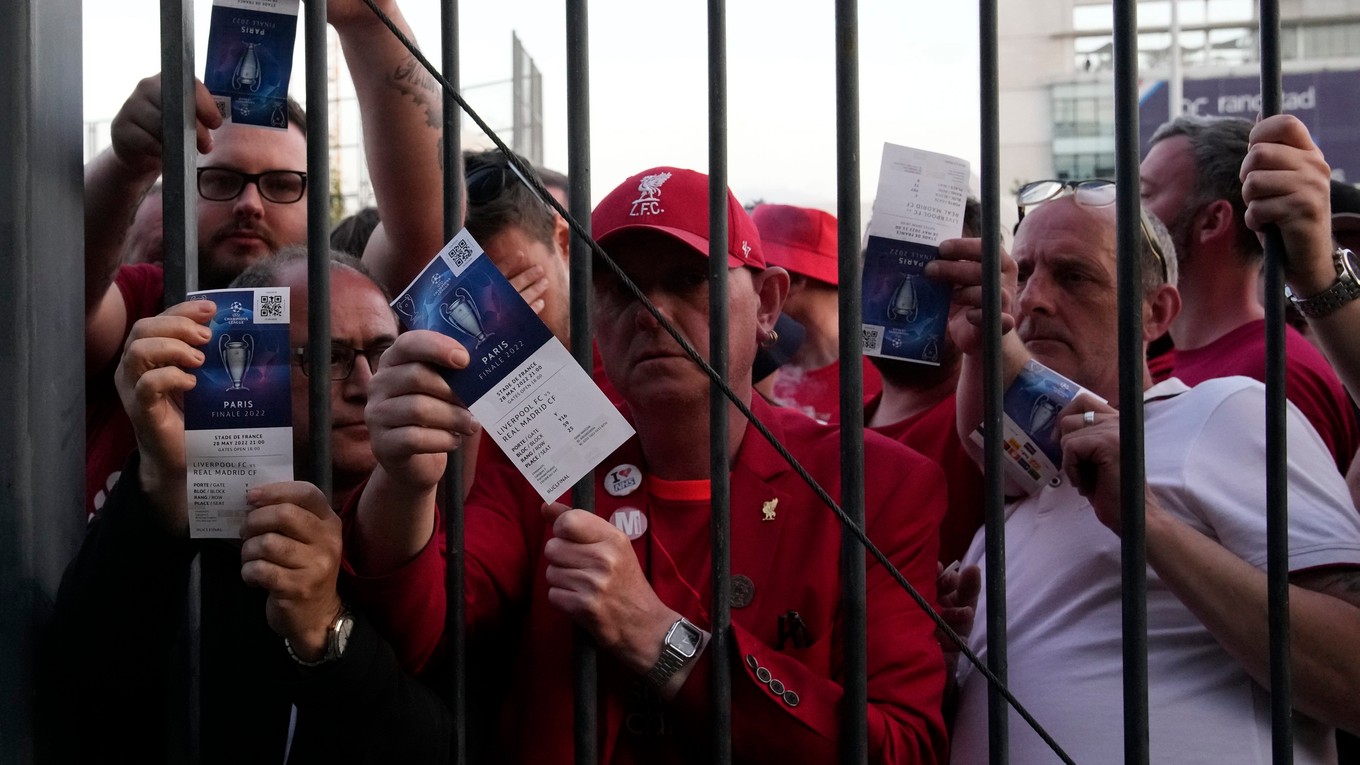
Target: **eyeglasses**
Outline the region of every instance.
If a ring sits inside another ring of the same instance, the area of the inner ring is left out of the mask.
[[[467,173],[466,182],[469,203],[473,205],[487,204],[503,193],[512,179],[517,178],[528,187],[533,188],[513,164],[502,165],[494,162],[487,162]]]
[[[377,371],[382,355],[391,347],[392,343],[388,342],[377,346],[365,349],[358,349],[342,344],[332,344],[330,355],[330,380],[341,381],[346,379],[352,374],[356,359],[360,355],[364,356],[372,373]],[[293,356],[301,366],[304,376],[309,376],[310,353],[307,347],[293,348]]]
[[[248,183],[255,185],[261,197],[271,202],[282,204],[290,204],[301,200],[306,190],[306,173],[292,170],[273,170],[254,174],[244,173],[227,168],[207,167],[197,169],[197,185],[200,196],[209,201],[231,201],[238,197]]]
[[[1027,209],[1063,197],[1070,193],[1078,204],[1089,207],[1105,207],[1115,203],[1116,185],[1114,181],[1103,179],[1076,180],[1044,180],[1028,183],[1021,187],[1017,195],[1018,220],[1023,220]],[[1169,280],[1166,258],[1144,212],[1140,209],[1140,226],[1144,237],[1152,253],[1158,262],[1163,283]]]

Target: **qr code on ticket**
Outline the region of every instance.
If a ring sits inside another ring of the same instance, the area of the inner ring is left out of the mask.
[[[288,323],[288,308],[284,292],[269,292],[261,291],[257,296],[257,303],[255,319],[256,323],[265,324]]]
[[[231,123],[231,101],[229,97],[221,96],[213,96],[214,103],[219,115],[225,123]]]

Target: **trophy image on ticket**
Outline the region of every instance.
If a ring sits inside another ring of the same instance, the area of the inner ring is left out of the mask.
[[[894,291],[888,309],[888,319],[903,320],[907,322],[915,321],[918,310],[918,302],[913,277],[908,275],[901,280]]]
[[[485,332],[481,315],[475,302],[465,288],[459,287],[455,292],[455,299],[449,303],[441,304],[439,310],[440,316],[452,326],[475,339],[476,343],[475,347],[479,347],[491,334]]]
[[[1041,394],[1034,401],[1031,408],[1028,431],[1032,434],[1041,434],[1050,431],[1054,425],[1061,407],[1058,403],[1045,394]]]
[[[258,92],[262,78],[262,69],[257,51],[258,43],[245,43],[245,49],[233,72],[232,85],[236,90],[247,90],[251,92]]]
[[[231,378],[232,384],[227,391],[250,390],[241,383],[253,360],[254,350],[254,342],[251,334],[242,334],[240,340],[231,340],[229,335],[224,333],[219,338],[219,351],[223,364]]]
[[[404,294],[394,304],[395,309],[404,319],[409,325],[410,321],[415,319],[417,315],[417,310],[415,302],[410,294]]]

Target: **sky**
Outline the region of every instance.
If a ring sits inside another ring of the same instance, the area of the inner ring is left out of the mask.
[[[836,210],[836,157],[834,7],[832,0],[727,3],[728,183],[743,203],[758,199]],[[592,194],[596,201],[631,174],[662,164],[708,170],[707,3],[598,0],[589,4]],[[979,154],[976,3],[865,0],[859,3],[861,192],[866,207],[874,197],[883,142],[892,142],[963,157],[977,170]],[[470,87],[511,77],[511,33],[517,34],[543,75],[546,166],[567,170],[565,3],[561,0],[504,0],[496,3],[461,3],[460,67],[470,106],[491,116],[507,113],[505,87]],[[159,70],[158,3],[153,0],[85,0],[84,89],[86,121],[111,119],[139,79]],[[403,0],[401,7],[428,57],[438,62],[440,15],[438,0]],[[202,69],[211,1],[195,1],[196,71]],[[299,101],[305,88],[300,50],[291,84]]]

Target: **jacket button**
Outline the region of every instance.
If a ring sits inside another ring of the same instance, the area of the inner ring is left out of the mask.
[[[769,688],[775,695],[782,696],[785,691],[785,687],[782,682],[776,679],[772,679],[769,684]]]
[[[772,676],[769,670],[764,667],[758,667],[756,670],[756,676],[759,681],[765,684],[769,684],[771,682]]]
[[[783,698],[786,704],[791,707],[796,707],[799,703],[800,700],[798,695],[792,690],[786,690],[783,694]]]
[[[745,658],[747,665],[753,670],[759,667],[758,661],[754,655],[748,654]]]

